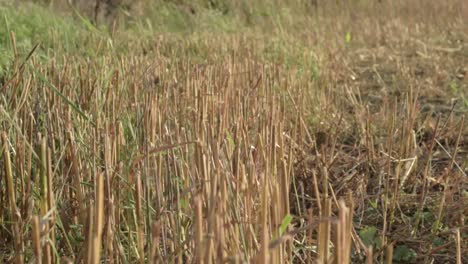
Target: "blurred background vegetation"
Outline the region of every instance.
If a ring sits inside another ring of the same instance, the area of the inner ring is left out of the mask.
[[[306,49],[308,39],[303,36],[320,21],[311,21],[311,15],[318,10],[313,1],[294,0],[284,1],[268,0],[252,1],[198,0],[194,1],[180,0],[133,1],[121,0],[40,0],[23,2],[4,0],[0,2],[0,11],[2,15],[0,30],[0,41],[6,45],[0,46],[0,74],[5,72],[6,67],[13,61],[14,53],[10,34],[14,33],[18,54],[26,56],[35,44],[41,43],[35,54],[40,58],[45,58],[52,50],[57,54],[64,52],[68,55],[98,56],[112,52],[122,55],[127,54],[131,50],[133,54],[147,54],[154,49],[159,35],[164,34],[164,40],[158,48],[172,57],[189,54],[192,59],[204,61],[213,57],[215,48],[224,49],[223,41],[206,43],[211,37],[216,38],[231,37],[237,35],[248,38],[250,43],[258,42],[262,45],[256,45],[256,53],[264,59],[280,60],[286,63],[303,64],[316,63],[316,58],[312,51]],[[316,73],[316,68],[312,65],[311,69]]]

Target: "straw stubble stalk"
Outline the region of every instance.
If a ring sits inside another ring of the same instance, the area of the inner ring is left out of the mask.
[[[89,214],[89,218],[88,249],[88,263],[96,264],[101,262],[101,253],[102,237],[104,218],[104,174],[100,173],[97,177],[96,182],[97,184],[95,188],[95,204],[90,207]]]
[[[51,228],[49,220],[46,216],[51,208],[49,208],[50,201],[48,186],[49,188],[49,177],[48,173],[50,172],[48,164],[48,157],[47,138],[44,136],[40,136],[41,146],[41,153],[40,157],[41,159],[41,169],[39,185],[40,201],[40,211],[41,221],[43,221],[42,228],[42,232],[47,232],[46,240],[49,240],[49,232]],[[51,248],[49,243],[44,243],[42,251],[43,263],[52,263]]]
[[[432,160],[434,153],[434,149],[439,131],[439,125],[441,117],[440,118],[440,114],[437,118],[432,136],[430,143],[428,147],[428,158],[424,170],[422,182],[422,187],[420,199],[418,209],[416,215],[415,227],[417,232],[420,222],[422,221],[422,217],[424,206],[425,206],[428,193],[430,172],[431,168]]]
[[[13,52],[15,59],[18,58],[18,52],[16,40],[15,33],[12,31],[10,31],[10,37],[11,43],[13,50]]]
[[[456,260],[457,264],[462,264],[462,242],[461,237],[460,228],[456,228],[455,232],[455,236],[456,252]]]
[[[138,261],[139,263],[143,263],[145,258],[144,253],[144,222],[142,213],[142,190],[141,177],[139,172],[136,173],[135,182],[135,191],[134,198],[136,202],[136,225],[135,229],[137,236],[137,241]]]
[[[384,263],[388,264],[392,264],[393,262],[393,249],[394,251],[393,243],[391,243],[387,245],[386,250],[386,262]]]
[[[41,249],[41,238],[40,231],[41,233],[40,225],[40,221],[39,216],[33,216],[32,219],[32,238],[33,250],[35,258],[35,262],[38,264],[42,264]]]
[[[156,221],[152,226],[152,245],[149,257],[148,259],[149,263],[161,263],[160,257],[159,254],[160,238],[161,234],[161,225],[160,221]]]
[[[268,177],[265,173],[262,177],[263,184],[261,208],[260,221],[261,243],[259,255],[258,263],[265,264],[269,263],[269,251],[268,247],[269,243],[269,236],[268,219],[269,209],[268,211],[269,206],[268,199],[269,195],[268,184]]]
[[[339,214],[337,226],[337,234],[336,257],[337,263],[344,264],[348,264],[350,260],[351,254],[351,223],[350,218],[352,215],[349,208],[345,205],[344,201],[340,200],[339,203]]]
[[[374,263],[373,258],[373,248],[374,247],[370,246],[366,249],[366,264],[370,264]]]
[[[95,205],[91,204],[88,208],[88,212],[87,229],[86,243],[84,244],[86,245],[85,249],[86,263],[95,264],[94,259],[94,233],[95,217],[94,219],[95,213]]]
[[[194,244],[196,260],[196,263],[202,264],[203,262],[203,254],[204,250],[203,239],[203,223],[202,206],[202,202],[199,194],[194,198],[195,210],[195,237]]]
[[[332,199],[328,198],[324,198],[322,206],[322,215],[320,215],[320,219],[318,231],[318,258],[321,263],[327,263],[330,255],[330,243],[331,221],[330,223]]]
[[[47,148],[47,202],[48,214],[50,215],[48,220],[50,223],[50,242],[52,246],[56,247],[56,243],[55,224],[56,221],[55,216],[55,211],[56,211],[54,195],[53,188],[53,177],[52,164],[52,160],[50,148]],[[52,262],[56,263],[55,262],[55,258],[52,258]]]
[[[94,246],[94,263],[100,263],[101,250],[102,240],[102,236],[104,220],[105,217],[104,212],[104,195],[105,197],[104,188],[104,173],[98,174],[96,193],[96,199],[97,203],[96,212],[96,217]]]
[[[21,232],[21,217],[20,213],[17,208],[16,202],[16,193],[15,186],[13,178],[12,166],[10,157],[10,153],[8,140],[8,136],[6,132],[2,132],[3,151],[3,155],[5,167],[5,179],[7,187],[7,194],[10,210],[11,223],[12,233],[14,240],[14,246],[16,251],[14,260],[18,263],[23,263],[23,244]]]

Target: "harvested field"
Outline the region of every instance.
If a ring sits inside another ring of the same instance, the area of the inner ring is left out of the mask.
[[[0,1],[4,24],[0,30],[0,114],[0,263],[458,263],[468,263],[468,124],[468,4],[463,0],[435,1],[311,1],[246,1],[180,1],[139,2],[137,7],[112,10],[112,19],[99,24],[78,7]]]

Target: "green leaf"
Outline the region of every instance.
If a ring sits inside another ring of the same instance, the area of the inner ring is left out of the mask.
[[[230,133],[226,131],[226,137],[231,147],[233,148],[235,147],[235,143]]]
[[[370,204],[372,208],[377,209],[378,205],[377,201],[370,201]]]
[[[369,227],[367,227],[359,231],[359,235],[366,247],[374,246],[374,245],[376,241],[377,230],[375,227],[371,226]]]
[[[97,27],[95,27],[91,21],[83,16],[75,9],[74,10],[75,14],[79,17],[81,21],[87,29],[88,30],[97,33],[101,33]]]
[[[417,256],[416,252],[412,249],[404,245],[401,245],[396,248],[394,252],[393,259],[394,261],[405,262],[409,262],[411,261]]]
[[[279,234],[280,236],[284,233],[291,222],[293,218],[291,218],[293,217],[289,214],[285,216],[282,221],[280,228],[280,234]]]
[[[187,201],[184,199],[180,199],[179,204],[179,206],[183,209],[187,207]]]
[[[449,85],[450,87],[450,88],[454,94],[458,93],[458,85],[456,81],[455,80],[451,80]]]
[[[345,36],[345,41],[348,45],[350,43],[352,38],[351,37],[351,32],[348,31]]]
[[[94,187],[94,184],[90,182],[85,181],[81,181],[80,184],[87,187]]]

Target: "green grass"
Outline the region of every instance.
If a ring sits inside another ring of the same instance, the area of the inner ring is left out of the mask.
[[[91,32],[90,28],[86,27],[86,19],[82,20],[74,19],[69,15],[63,15],[57,14],[53,11],[39,5],[31,3],[21,4],[18,8],[8,2],[0,3],[0,12],[2,16],[0,24],[0,41],[5,44],[0,47],[0,74],[5,74],[7,70],[15,60],[13,45],[10,32],[14,34],[18,56],[17,60],[21,61],[31,50],[36,44],[40,44],[39,48],[35,51],[35,58],[42,60],[47,60],[51,54],[58,54],[77,55],[87,57],[97,56],[97,52],[95,48],[96,44],[101,40],[105,40],[106,34],[99,32]]]

